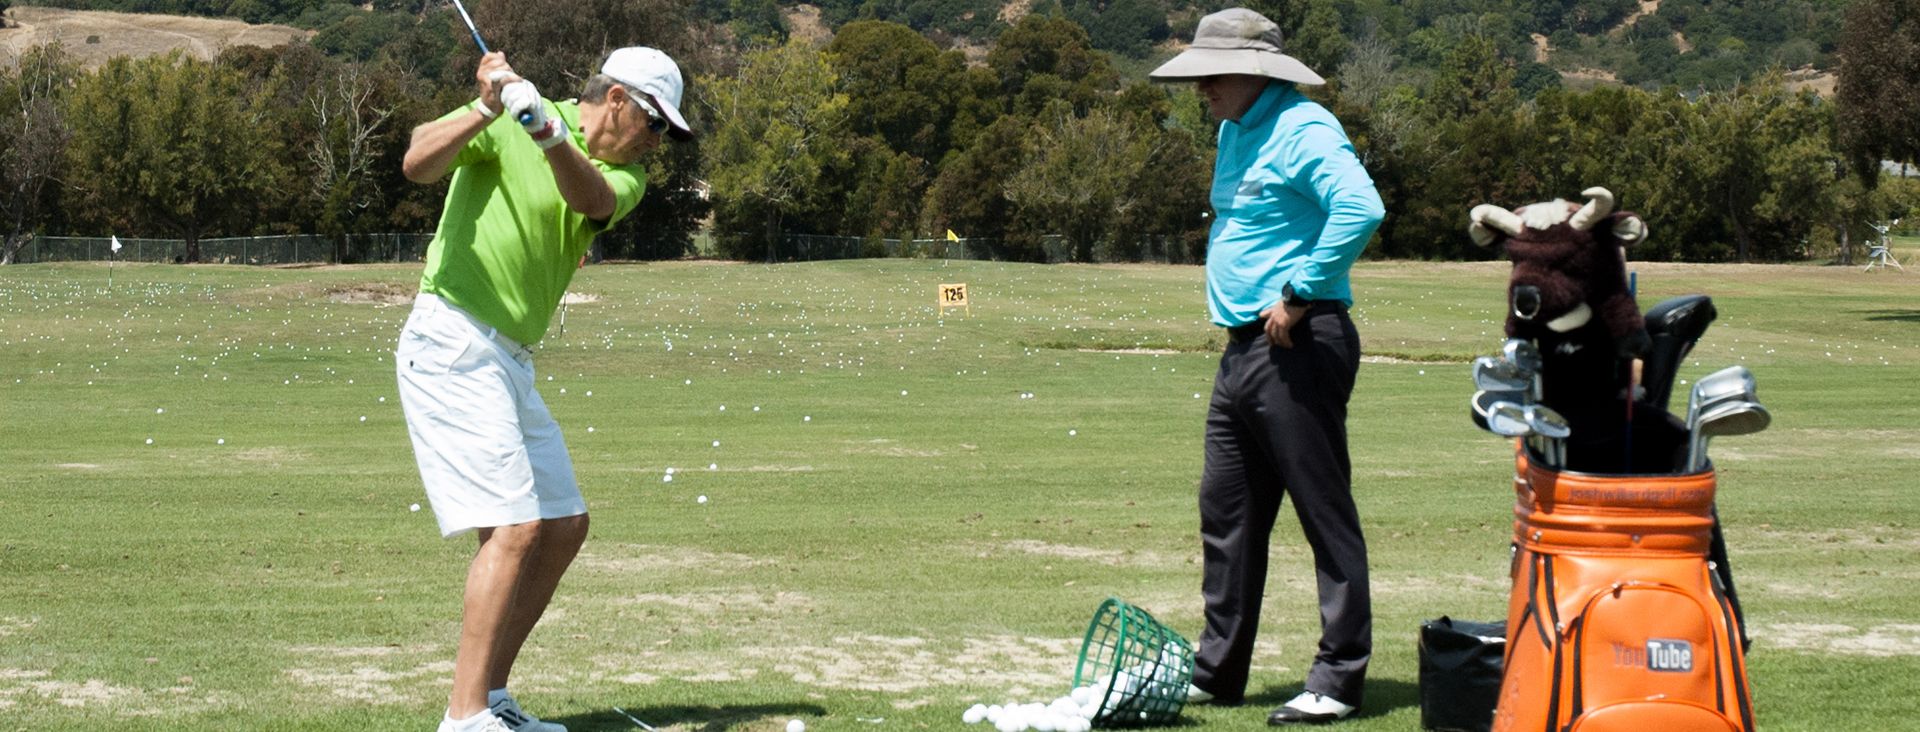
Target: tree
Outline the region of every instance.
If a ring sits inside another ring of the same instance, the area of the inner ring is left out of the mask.
[[[840,140],[846,125],[847,95],[836,91],[837,76],[822,54],[805,41],[795,38],[782,45],[748,52],[736,76],[702,78],[714,128],[705,143],[710,169],[712,189],[723,234],[736,238],[729,243],[735,255],[762,253],[771,259],[783,214],[797,206],[799,199],[844,148]],[[741,224],[754,217],[760,218],[763,235],[752,239],[725,224]]]
[[[1283,51],[1325,76],[1348,55],[1349,42],[1342,30],[1339,11],[1331,0],[1252,0],[1242,6],[1259,12],[1276,23],[1282,32]]]
[[[1056,104],[1032,130],[1033,139],[1025,165],[1006,182],[1006,195],[1025,221],[1046,222],[1068,238],[1074,247],[1076,261],[1092,261],[1095,245],[1104,240],[1113,245],[1108,235],[1117,217],[1127,217],[1142,195],[1158,195],[1158,190],[1144,190],[1131,184],[1147,173],[1145,166],[1159,140],[1107,109],[1097,109],[1083,117],[1074,117],[1065,103]]]
[[[1920,5],[1908,0],[1857,0],[1846,11],[1838,52],[1841,60],[1835,99],[1840,142],[1852,161],[1852,167],[1870,187],[1877,181],[1880,159],[1920,163]]]
[[[380,94],[382,83],[360,63],[345,63],[309,91],[304,100],[304,112],[318,133],[303,146],[307,191],[319,233],[333,237],[336,242],[335,261],[351,260],[343,234],[366,233],[364,214],[383,197],[374,166],[380,163],[381,142],[392,132],[388,124],[396,107]]]
[[[241,74],[176,52],[139,60],[119,56],[77,83],[71,94],[68,116],[90,122],[76,127],[67,160],[85,219],[99,228],[123,231],[163,231],[186,239],[186,260],[199,261],[198,239],[206,235],[252,231],[260,211],[287,190],[280,147],[261,107],[244,94]]]
[[[842,27],[825,50],[839,77],[841,90],[849,100],[848,117],[852,134],[880,136],[894,150],[934,162],[950,148],[949,129],[963,90],[964,57],[957,51],[941,52],[933,43],[906,26],[884,21],[857,21]]]
[[[16,73],[0,72],[0,212],[5,230],[0,235],[0,265],[12,263],[19,248],[29,240],[29,235],[58,211],[55,202],[71,131],[60,106],[60,96],[79,70],[57,45],[32,48],[20,58]]]
[[[999,242],[995,255],[1001,258],[1032,261],[1040,258],[1037,242],[1013,241],[1011,223],[1015,207],[1006,194],[1006,182],[1022,169],[1030,139],[1028,121],[1020,117],[1001,116],[976,135],[972,145],[948,158],[930,187],[923,207],[924,231],[952,230],[970,238],[982,238]]]
[[[987,55],[987,65],[997,75],[1003,97],[1012,102],[1011,112],[1030,115],[1037,113],[1052,99],[1066,99],[1080,115],[1092,108],[1116,85],[1118,77],[1105,56],[1093,48],[1084,29],[1069,19],[1029,14],[1002,34]]]
[[[640,44],[657,48],[675,59],[687,81],[715,66],[707,40],[713,29],[690,14],[691,3],[680,0],[576,0],[559,9],[547,3],[512,0],[473,0],[465,3],[492,50],[503,51],[516,71],[536,84],[549,99],[573,96],[613,49]],[[479,50],[463,43],[465,55],[452,66],[470,86]],[[466,35],[456,14],[444,16],[460,35]]]

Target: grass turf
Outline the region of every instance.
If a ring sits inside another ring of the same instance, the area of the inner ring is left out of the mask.
[[[1066,690],[1084,624],[1103,597],[1120,595],[1192,638],[1200,629],[1195,505],[1201,424],[1221,333],[1205,324],[1198,268],[887,260],[767,266],[700,263],[595,266],[579,273],[564,333],[550,333],[537,358],[541,390],[565,430],[593,514],[592,536],[518,668],[513,687],[530,710],[579,730],[634,729],[616,706],[662,729],[768,732],[800,717],[817,729],[957,729],[968,704],[1051,699]],[[0,514],[14,518],[0,543],[0,726],[27,729],[428,730],[444,706],[470,537],[442,542],[424,509],[394,386],[390,353],[418,267],[261,268],[151,265],[106,266],[66,264],[0,268]],[[1844,267],[1637,264],[1642,304],[1693,291],[1712,294],[1722,314],[1680,373],[1687,380],[1735,362],[1749,365],[1776,420],[1768,432],[1713,443],[1734,566],[1756,639],[1751,668],[1759,723],[1773,729],[1882,728],[1911,718],[1906,694],[1920,669],[1919,532],[1911,475],[1920,457],[1920,276]],[[1357,318],[1368,355],[1349,416],[1358,498],[1372,553],[1377,643],[1365,710],[1348,730],[1418,730],[1415,628],[1427,617],[1499,618],[1504,612],[1511,497],[1507,448],[1467,423],[1468,359],[1498,350],[1505,265],[1388,262],[1356,269]],[[1317,636],[1310,557],[1289,514],[1280,521],[1249,709],[1189,708],[1188,723],[1227,730],[1261,728],[1265,709],[1296,693]],[[973,311],[936,313],[935,286],[969,282]]]

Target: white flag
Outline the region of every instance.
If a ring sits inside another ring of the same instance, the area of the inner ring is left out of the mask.
[[[110,248],[113,253],[116,253],[122,249],[122,245],[118,239],[116,234],[111,237],[111,243]]]

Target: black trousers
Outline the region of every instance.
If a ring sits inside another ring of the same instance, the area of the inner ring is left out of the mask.
[[[1206,423],[1204,468],[1199,494],[1204,560],[1203,585],[1206,625],[1199,639],[1194,683],[1225,703],[1244,699],[1266,581],[1271,533],[1284,496],[1290,498],[1314,557],[1322,634],[1304,688],[1358,707],[1371,651],[1371,608],[1365,542],[1352,494],[1344,418],[1359,364],[1359,337],[1343,304],[1319,301],[1290,333],[1295,346],[1283,349],[1260,337],[1229,343],[1221,359]]]

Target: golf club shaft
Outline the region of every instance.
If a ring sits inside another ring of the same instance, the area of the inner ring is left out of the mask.
[[[469,30],[479,49],[483,55],[491,53],[478,31],[476,26],[461,0],[450,0]],[[532,120],[532,114],[529,110],[518,115],[518,119],[523,125]]]
[[[474,23],[469,14],[460,0],[451,0],[453,5],[469,29],[472,36],[483,55],[490,53],[489,48],[482,39]]]

